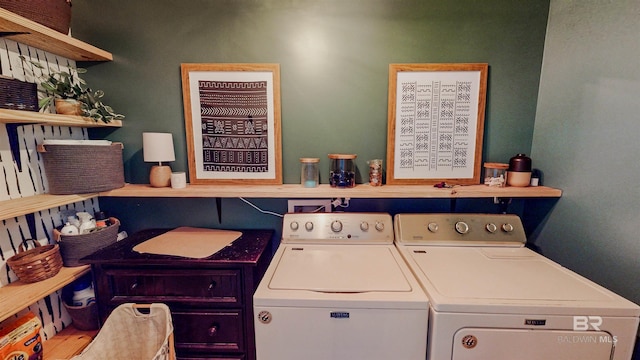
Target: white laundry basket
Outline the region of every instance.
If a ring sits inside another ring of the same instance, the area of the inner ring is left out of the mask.
[[[104,325],[90,344],[84,349],[82,353],[72,358],[72,360],[100,360],[129,359],[152,360],[175,360],[175,352],[173,338],[173,328],[170,310],[167,305],[159,303],[147,304],[141,304],[125,303],[114,309],[107,319]]]

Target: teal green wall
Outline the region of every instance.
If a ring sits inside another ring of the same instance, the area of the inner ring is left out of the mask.
[[[640,124],[638,120],[640,112],[640,65],[640,43],[638,39],[640,32],[640,3],[636,0],[622,0],[606,2],[595,0],[552,0],[551,5],[535,127],[532,156],[545,171],[548,185],[563,188],[563,195],[538,236],[531,238],[545,255],[640,304],[640,236],[637,228],[640,223],[640,194],[637,183],[640,178],[640,168],[638,164]]]
[[[121,0],[83,1],[74,1],[72,30],[75,36],[113,53],[115,61],[98,65],[82,64],[90,70],[86,77],[93,87],[105,90],[107,102],[126,116],[124,127],[113,131],[92,131],[93,137],[104,137],[125,143],[125,173],[127,182],[148,183],[148,165],[141,160],[141,135],[143,131],[173,132],[177,159],[171,164],[174,171],[188,170],[180,74],[180,63],[252,62],[279,63],[281,67],[283,178],[285,183],[297,183],[299,179],[299,157],[321,157],[321,174],[328,174],[328,153],[358,153],[357,166],[363,170],[368,159],[386,157],[388,67],[389,63],[468,62],[485,62],[490,64],[484,149],[486,161],[505,161],[518,152],[530,152],[549,1],[464,0],[456,1],[426,0],[170,0],[139,1]]]

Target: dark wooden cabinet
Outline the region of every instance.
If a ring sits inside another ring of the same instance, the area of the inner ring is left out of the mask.
[[[253,319],[253,294],[270,261],[272,230],[244,230],[240,238],[207,259],[195,259],[172,256],[141,254],[131,250],[134,246],[146,240],[164,233],[169,230],[145,230],[85,258],[92,266],[100,318],[103,323],[112,310],[120,304],[129,302],[140,303],[163,302],[171,308],[176,351],[179,359],[256,360]]]

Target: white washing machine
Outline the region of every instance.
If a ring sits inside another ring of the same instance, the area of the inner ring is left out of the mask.
[[[529,360],[555,359],[626,360],[631,358],[639,322],[640,308],[635,304],[542,256],[524,247],[526,237],[519,217],[511,215],[459,214],[397,214],[394,219],[396,245],[427,293],[430,305],[428,345],[428,360],[456,359]]]
[[[428,317],[428,301],[422,289],[394,245],[393,223],[390,215],[383,213],[292,213],[284,215],[282,241],[254,295],[254,309],[257,358],[261,360],[425,360],[426,344]]]

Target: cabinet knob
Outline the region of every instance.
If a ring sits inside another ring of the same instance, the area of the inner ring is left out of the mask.
[[[134,282],[130,287],[131,290],[133,290],[137,288],[138,287],[138,283],[136,282]]]
[[[211,283],[209,285],[208,290],[210,291],[214,289],[217,285],[217,282],[215,281],[211,281]]]
[[[215,337],[213,336],[217,335],[218,330],[218,326],[216,325],[214,325],[208,329],[208,335],[211,337]]]

